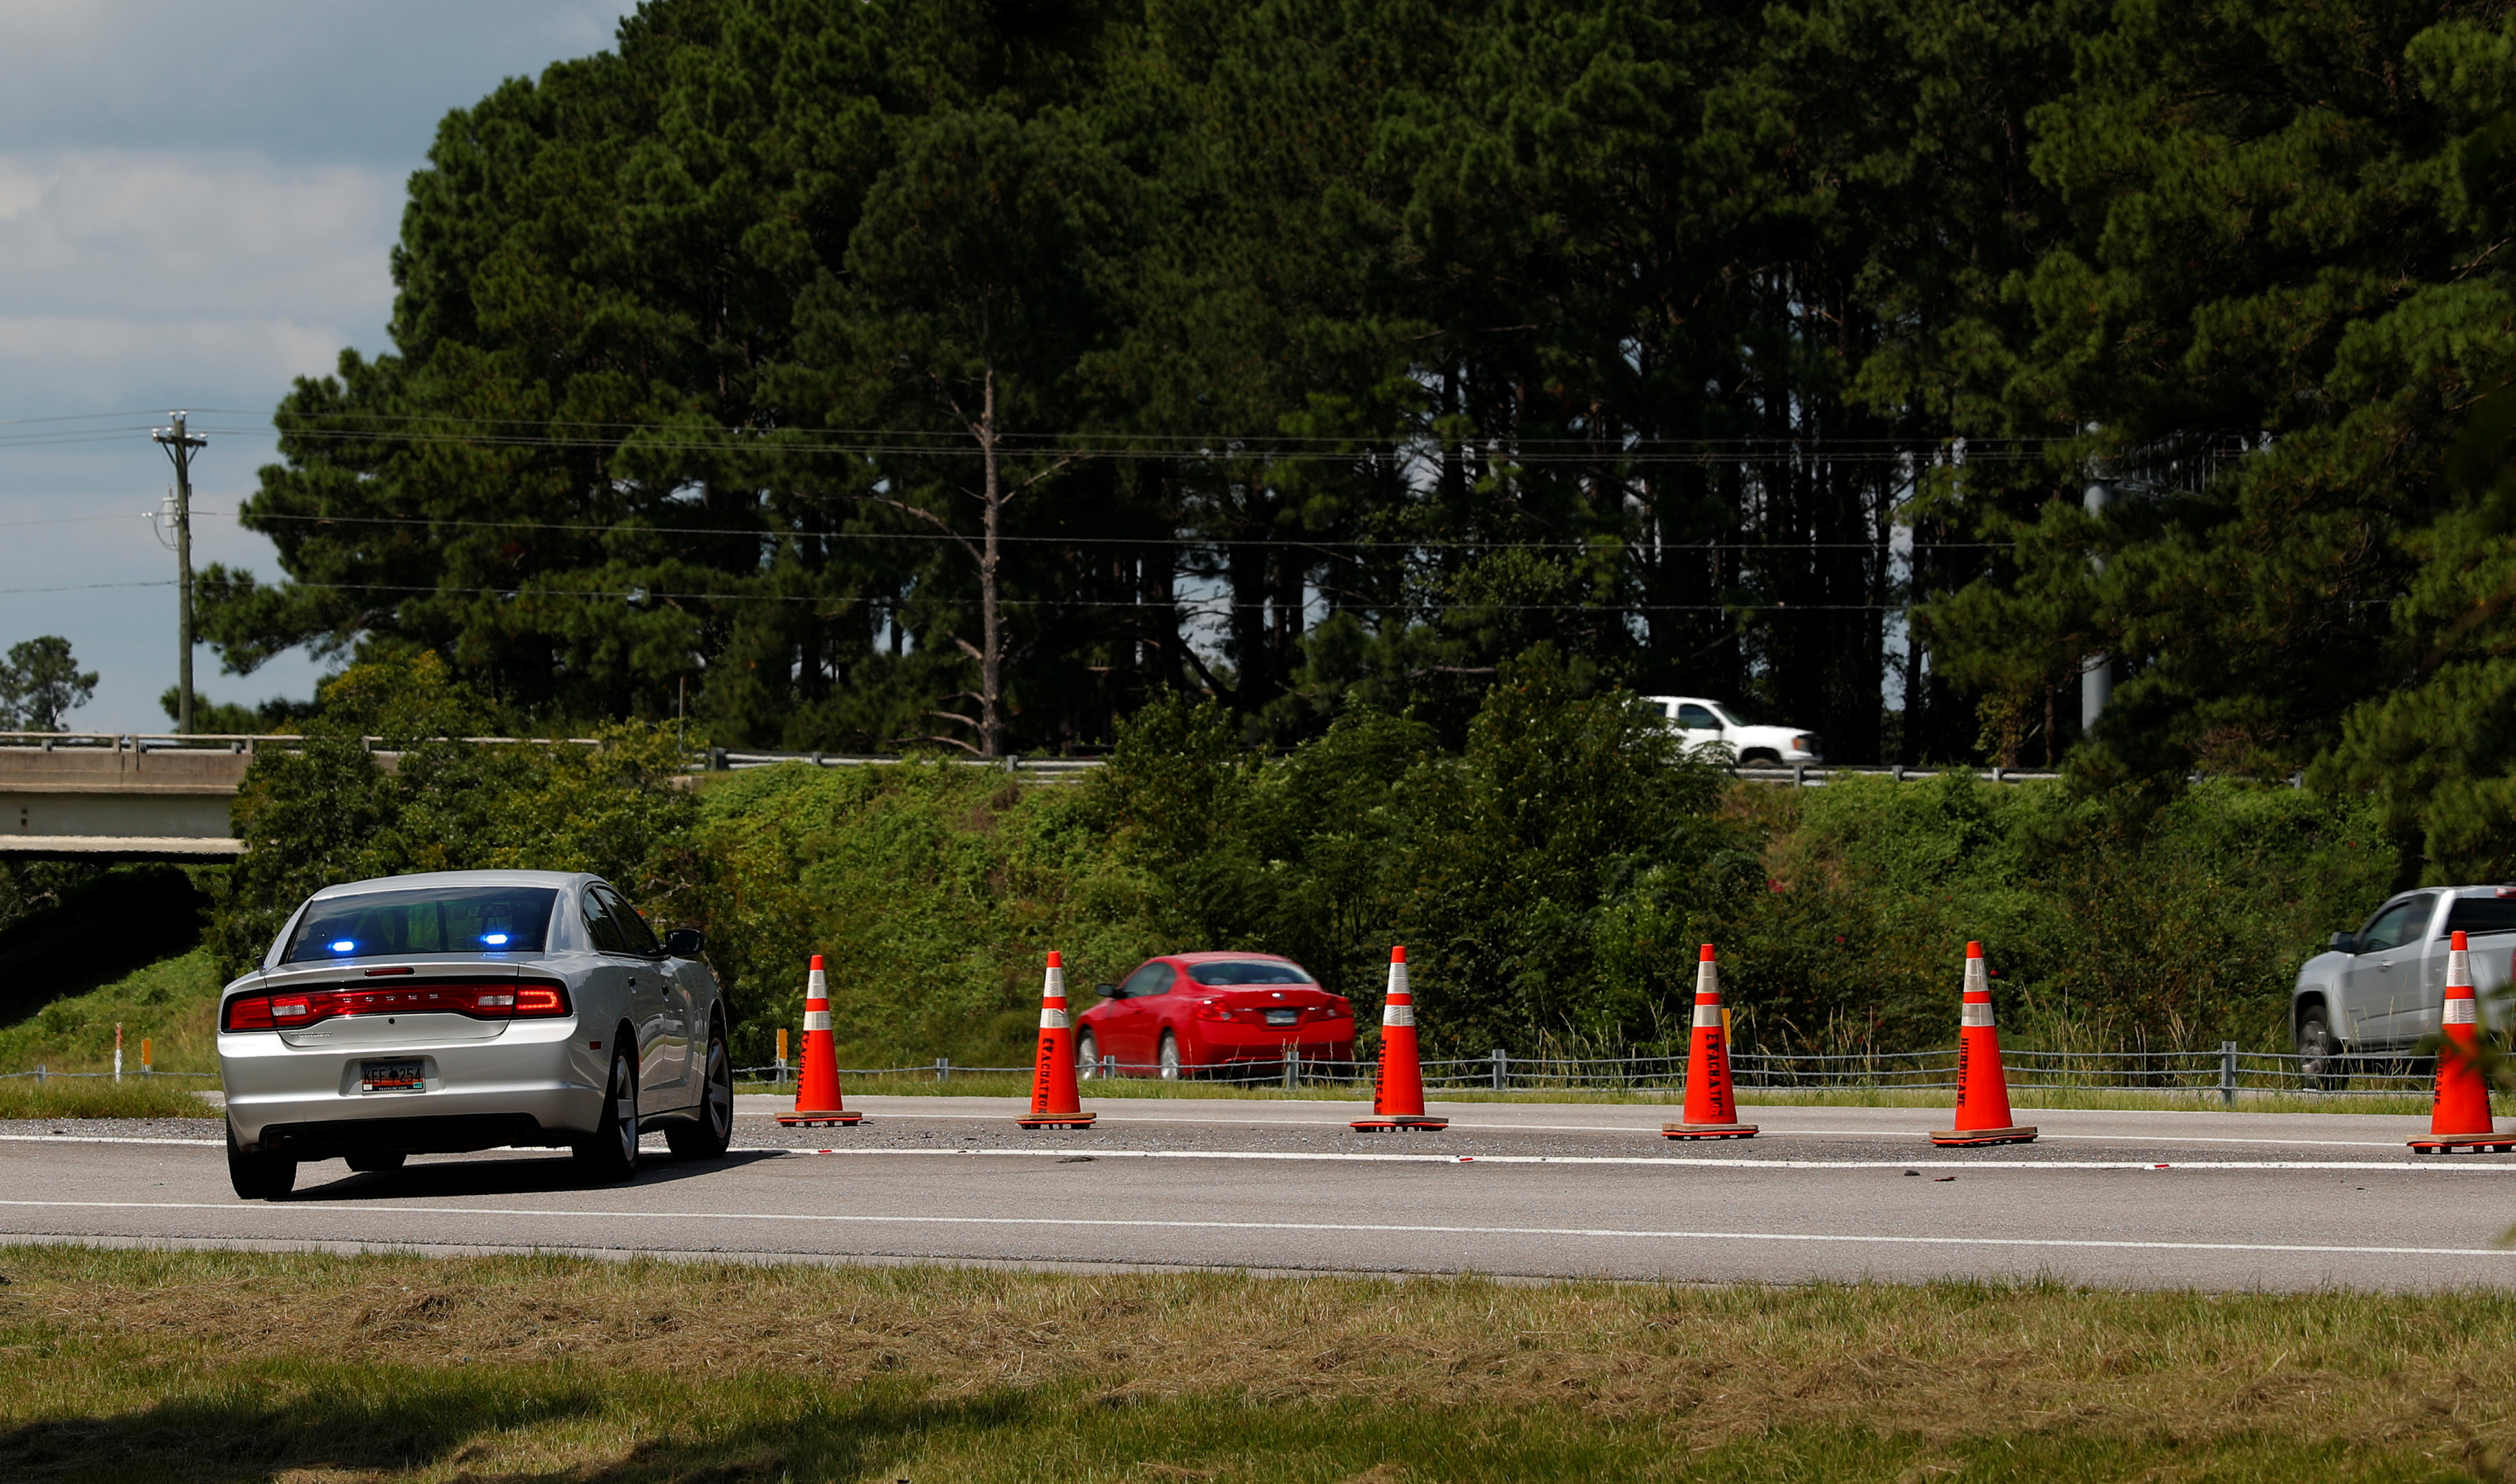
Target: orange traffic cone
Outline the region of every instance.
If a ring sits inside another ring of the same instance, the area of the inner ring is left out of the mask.
[[[783,1126],[857,1125],[863,1115],[844,1109],[829,1011],[823,955],[811,957],[808,977],[801,1071],[794,1110],[776,1117]]]
[[[2037,1132],[2033,1126],[2013,1126],[1985,965],[1980,942],[1968,941],[1963,983],[1957,1091],[1952,1130],[1931,1133],[1931,1141],[1944,1147],[2032,1142]]]
[[[1098,1115],[1080,1109],[1070,1021],[1066,995],[1061,954],[1053,949],[1048,956],[1037,1045],[1032,1097],[1029,1111],[1016,1120],[1023,1129],[1090,1127]]]
[[[2444,1002],[2443,1040],[2437,1051],[2432,1124],[2429,1134],[2408,1138],[2409,1147],[2425,1152],[2448,1152],[2458,1148],[2494,1152],[2516,1148],[2516,1136],[2496,1135],[2479,1059],[2477,1010],[2465,931],[2452,934]]]
[[[1360,1132],[1387,1132],[1395,1130],[1433,1132],[1447,1129],[1447,1118],[1426,1116],[1418,1046],[1404,945],[1393,947],[1383,1012],[1379,1061],[1375,1078],[1372,1116],[1353,1121],[1351,1127]]]
[[[1669,1139],[1743,1138],[1755,1135],[1758,1128],[1738,1122],[1722,1012],[1714,947],[1708,943],[1700,945],[1683,1122],[1664,1124],[1662,1134]]]

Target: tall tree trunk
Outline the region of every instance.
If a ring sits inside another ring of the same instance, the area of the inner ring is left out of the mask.
[[[983,613],[981,722],[981,756],[991,759],[1004,756],[1004,728],[1000,711],[1002,672],[1002,630],[999,598],[1000,540],[1004,498],[1000,477],[996,417],[996,382],[991,354],[984,364],[983,406],[978,430],[984,464],[984,545],[980,562],[981,596]]]

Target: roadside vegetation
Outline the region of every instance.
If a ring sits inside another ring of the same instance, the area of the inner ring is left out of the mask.
[[[0,1248],[0,1346],[20,1362],[0,1369],[0,1472],[14,1479],[228,1481],[331,1477],[421,1481],[564,1477],[611,1481],[832,1479],[1346,1481],[1661,1479],[2495,1480],[2515,1433],[2504,1390],[2472,1382],[2516,1367],[2516,1299],[2494,1290],[2448,1295],[2104,1293],[2036,1284],[1758,1288],[1259,1278],[1226,1274],[1049,1275],[988,1270],[127,1251]]]
[[[23,1076],[0,1080],[0,1120],[217,1118],[218,1111],[197,1095],[202,1090],[216,1091],[217,1083],[205,1079],[139,1076],[135,1070],[119,1082],[104,1076],[53,1077],[43,1081]]]
[[[2008,1044],[2023,1049],[2286,1048],[2287,984],[2327,932],[2353,923],[2403,875],[2403,856],[2366,802],[2227,780],[2093,794],[2065,784],[1857,778],[1807,791],[1740,783],[1688,756],[1627,695],[1541,647],[1505,666],[1452,746],[1413,717],[1351,710],[1316,738],[1284,751],[1250,745],[1220,705],[1164,696],[1125,722],[1109,765],[1081,784],[1035,784],[937,760],[876,768],[788,765],[690,779],[671,732],[640,723],[607,729],[595,745],[458,743],[515,721],[426,654],[356,665],[329,685],[303,751],[260,753],[235,809],[249,852],[233,869],[51,882],[41,867],[15,867],[14,889],[50,892],[0,942],[114,937],[107,885],[187,932],[171,958],[102,984],[68,975],[48,1003],[38,974],[10,981],[18,1009],[0,1024],[0,1071],[104,1065],[113,1020],[156,1041],[166,1070],[209,1069],[208,998],[254,960],[302,895],[327,883],[411,870],[512,866],[594,870],[623,885],[661,926],[698,926],[734,999],[736,1062],[767,1065],[778,1026],[796,1027],[809,956],[827,956],[843,1065],[1027,1065],[1044,954],[1061,949],[1079,1005],[1152,952],[1193,946],[1287,952],[1357,1002],[1368,1056],[1389,944],[1407,943],[1429,1053],[1581,1056],[1682,1053],[1698,942],[1716,943],[1741,1051],[1899,1051],[1949,1044],[1964,941],[1986,942]],[[380,769],[365,737],[399,755]]]
[[[142,968],[98,988],[54,999],[23,1019],[0,1028],[0,1071],[21,1071],[42,1064],[55,1072],[109,1071],[115,1023],[124,1026],[126,1072],[139,1073],[143,1038],[150,1041],[154,1066],[166,1072],[215,1072],[215,1005],[223,981],[208,950],[197,948]]]

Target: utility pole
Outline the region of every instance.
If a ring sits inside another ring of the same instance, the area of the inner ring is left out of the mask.
[[[189,735],[192,729],[193,676],[193,581],[189,545],[189,462],[192,451],[206,446],[206,438],[187,433],[188,412],[173,412],[171,428],[152,430],[152,439],[164,447],[174,467],[176,479],[174,521],[179,569],[179,631],[180,652],[177,732]]]

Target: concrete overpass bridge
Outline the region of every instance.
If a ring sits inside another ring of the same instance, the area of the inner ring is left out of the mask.
[[[296,750],[304,740],[294,735],[43,733],[0,733],[0,858],[215,862],[232,861],[244,850],[230,823],[231,801],[258,752],[274,748]],[[887,764],[901,760],[819,753],[789,754],[716,750],[694,757],[693,774],[743,769],[789,762],[831,767]],[[1036,781],[1071,778],[1098,764],[1089,762],[1010,760],[970,765],[1002,768]],[[461,739],[476,744],[534,745],[535,739],[484,737]],[[391,770],[399,754],[377,750],[378,766]],[[570,739],[558,745],[596,746],[592,739]]]
[[[0,856],[24,859],[172,860],[210,863],[234,859],[243,850],[230,827],[230,805],[258,746],[292,745],[297,739],[200,735],[0,733]]]

